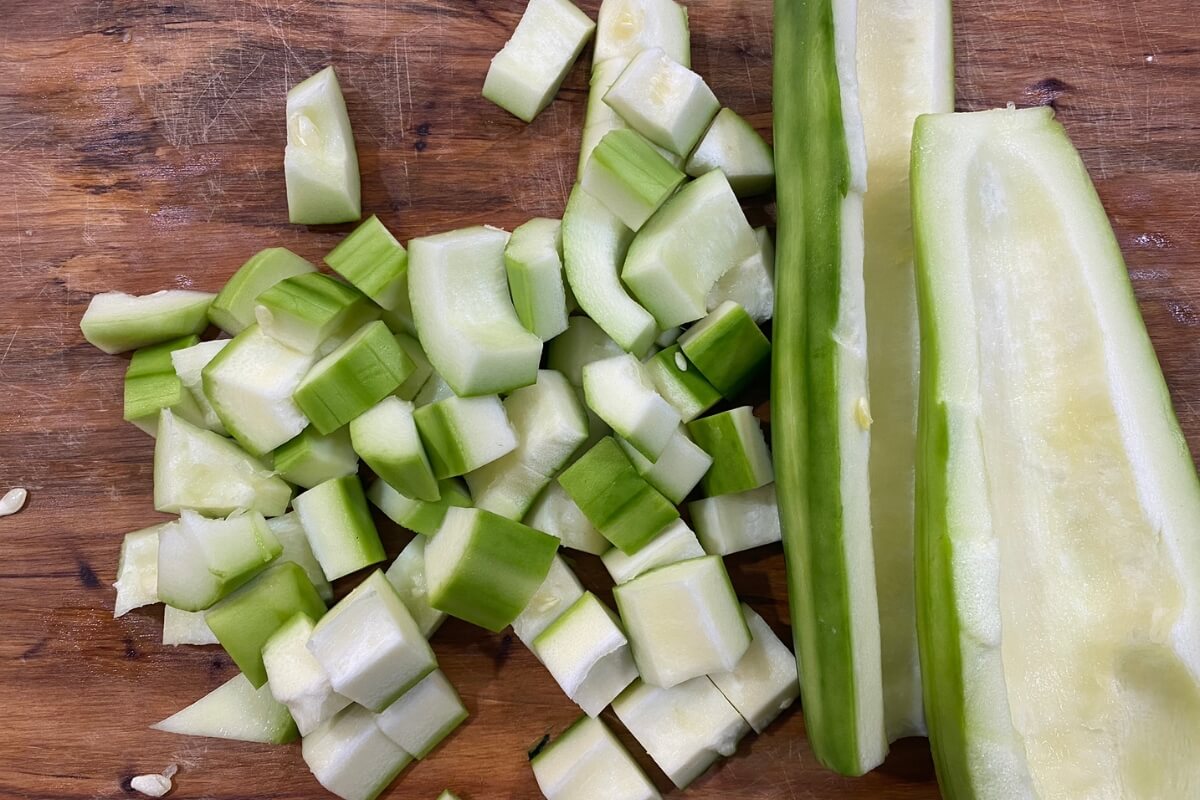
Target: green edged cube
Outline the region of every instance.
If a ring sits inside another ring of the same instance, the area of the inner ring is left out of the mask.
[[[416,535],[404,548],[386,571],[385,576],[405,604],[425,638],[430,638],[443,623],[447,615],[443,612],[432,607],[429,602],[425,569],[425,554],[427,539],[424,535]]]
[[[689,503],[689,510],[699,538],[706,552],[717,555],[728,555],[781,541],[781,526],[776,497],[775,483],[744,492],[716,496]]]
[[[406,496],[429,502],[436,502],[440,497],[438,485],[416,427],[413,404],[392,395],[353,420],[348,427],[354,450],[378,476]]]
[[[256,301],[255,316],[261,329],[271,337],[293,349],[306,353],[314,353],[329,339],[344,339],[367,322],[379,318],[379,309],[362,292],[327,275],[313,272],[290,277],[265,290]]]
[[[394,522],[416,533],[433,536],[441,526],[447,509],[454,507],[470,507],[472,503],[470,496],[462,482],[456,479],[443,479],[438,482],[440,498],[437,502],[428,502],[406,497],[382,480],[376,479],[368,489],[368,499]]]
[[[382,308],[393,311],[407,302],[407,276],[408,258],[406,250],[377,217],[372,215],[341,241],[324,259],[329,266]]]
[[[694,365],[689,362],[678,344],[671,344],[644,362],[644,371],[660,395],[676,408],[684,422],[691,421],[721,401],[722,395],[700,372]]]
[[[532,649],[571,700],[577,703],[588,716],[595,717],[632,682],[638,677],[628,641],[615,614],[590,592],[586,592],[533,640]]]
[[[699,177],[713,170],[722,170],[739,198],[761,194],[770,191],[774,184],[774,156],[772,148],[747,121],[729,108],[721,108],[687,161],[685,170],[691,177]]]
[[[328,480],[355,474],[358,469],[358,457],[353,448],[348,429],[339,429],[327,435],[323,435],[310,425],[293,439],[274,450],[273,463],[276,472],[289,482],[305,488],[311,488]]]
[[[168,525],[160,530],[158,551],[157,588],[158,598],[163,602],[183,610],[196,611],[206,609],[260,572],[282,552],[282,548],[261,514],[254,512],[232,516],[226,519],[210,519],[185,509],[177,523]]]
[[[327,481],[297,496],[293,504],[316,557],[328,579],[333,580],[384,560],[385,554],[379,535],[371,516],[359,478],[353,475]]]
[[[769,362],[771,349],[769,341],[745,309],[733,301],[726,301],[682,335],[679,344],[684,355],[723,396],[731,398],[743,389]]]
[[[147,295],[136,296],[118,292],[108,292],[94,295],[79,323],[85,339],[104,352],[114,354],[144,347],[184,336],[201,333],[208,325],[207,314],[215,296],[209,293],[181,290],[166,290]]]
[[[531,759],[531,767],[540,790],[547,800],[580,800],[601,797],[623,800],[660,800],[661,796],[654,785],[620,742],[600,720],[585,715]]]
[[[774,480],[772,460],[760,423],[749,406],[743,406],[728,411],[694,420],[688,424],[688,430],[697,445],[712,457],[712,465],[705,474],[701,482],[703,490],[708,497],[745,492],[764,486]]]
[[[518,445],[516,433],[509,421],[503,404],[497,395],[467,398],[452,396],[416,409],[413,416],[434,470],[434,475],[439,479],[459,476],[477,469],[515,450]]]
[[[326,790],[345,800],[375,800],[413,759],[410,755],[385,736],[376,723],[374,714],[358,705],[350,705],[303,739],[302,757],[315,778]]]
[[[516,228],[509,239],[504,251],[504,260],[512,301],[522,325],[545,342],[554,338],[566,330],[568,323],[567,293],[563,276],[561,222],[555,219],[535,218]]]
[[[440,670],[435,669],[388,707],[376,715],[376,723],[386,736],[417,759],[423,759],[444,739],[466,719],[468,714],[454,688]]]
[[[255,309],[259,295],[279,282],[297,275],[315,272],[317,267],[284,247],[263,249],[250,257],[229,279],[213,301],[208,311],[208,320],[229,335],[235,336],[256,323]]]
[[[706,553],[695,533],[680,519],[666,528],[648,544],[632,555],[627,555],[617,548],[611,548],[600,557],[615,584],[623,584],[653,569],[682,561],[703,557]]]
[[[315,626],[314,620],[304,613],[298,613],[277,629],[263,645],[262,656],[272,697],[287,707],[302,735],[308,735],[322,723],[349,705],[351,700],[334,692],[328,676],[307,647]]]

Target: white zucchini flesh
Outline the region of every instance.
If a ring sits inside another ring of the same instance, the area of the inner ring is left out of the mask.
[[[625,351],[614,341],[593,321],[589,317],[578,315],[569,316],[566,330],[547,344],[547,364],[549,369],[562,373],[573,386],[582,387],[582,370],[587,363],[609,357],[620,355]]]
[[[680,789],[687,787],[721,757],[734,755],[738,743],[749,731],[748,724],[707,677],[701,676],[670,688],[658,688],[641,681],[636,682],[613,702],[616,715],[673,783]]]
[[[123,537],[117,568],[117,580],[113,585],[116,591],[113,617],[118,618],[136,608],[159,602],[157,587],[158,583],[157,570],[159,538],[160,531],[167,526],[175,523],[165,523],[129,533]]]
[[[601,558],[613,581],[619,585],[627,582],[653,569],[670,564],[702,557],[706,554],[695,533],[680,519],[670,525],[635,553],[629,556],[615,546],[604,552]]]
[[[293,87],[286,93],[287,141],[284,158],[284,169],[290,221],[296,224],[322,224],[355,221],[361,216],[360,176],[354,138],[341,89],[333,67],[329,66]]]
[[[171,355],[171,360],[177,376],[188,391],[199,408],[203,417],[204,427],[223,436],[227,433],[218,415],[204,393],[202,383],[202,369],[231,341],[226,338],[208,341],[203,341],[191,347],[173,351]]]
[[[327,790],[345,800],[375,800],[414,758],[400,748],[380,730],[372,713],[361,706],[351,705],[304,738],[302,746],[303,759],[318,782]]]
[[[274,469],[284,479],[302,488],[312,488],[328,480],[355,474],[358,470],[358,456],[354,451],[348,427],[341,428],[327,435],[320,434],[311,424],[296,437],[275,450],[272,455]]]
[[[546,342],[560,335],[568,327],[568,302],[562,263],[561,220],[535,217],[514,230],[505,249],[504,257],[510,291],[517,314],[526,328]]]
[[[293,502],[293,507],[298,516],[313,553],[328,580],[335,580],[370,565],[383,561],[386,555],[370,513],[361,484],[356,474],[327,481],[297,496]]]
[[[267,525],[278,540],[282,547],[282,552],[279,558],[280,562],[292,562],[301,567],[307,575],[320,596],[328,603],[333,597],[332,587],[313,551],[297,512],[293,511],[267,520]]]
[[[314,623],[307,615],[300,613],[285,623],[264,643],[262,657],[272,697],[287,707],[301,734],[305,736],[351,703],[350,699],[336,693],[333,689],[327,674],[308,649],[307,645],[314,628]]]
[[[582,135],[581,153],[578,164],[577,178],[581,180],[592,153],[607,133],[628,127],[617,112],[604,102],[604,96],[629,63],[629,57],[614,57],[603,61],[595,60],[593,67]],[[658,153],[674,167],[681,170],[684,165],[684,158],[651,142]]]
[[[410,612],[422,633],[427,639],[431,637],[446,619],[446,613],[433,608],[429,602],[425,574],[425,549],[427,541],[426,536],[418,534],[403,549],[386,572],[385,576]]]
[[[180,609],[167,605],[164,609],[162,631],[162,644],[171,646],[186,645],[219,645],[219,641],[209,626],[202,611],[193,612]]]
[[[376,474],[406,496],[435,503],[440,497],[436,479],[415,424],[413,404],[394,396],[389,396],[351,421],[348,426],[354,450]]]
[[[467,718],[468,713],[457,693],[441,670],[434,670],[383,711],[376,715],[375,720],[380,729],[402,749],[417,759],[423,759],[443,740]]]
[[[656,47],[663,49],[672,59],[686,66],[690,65],[690,37],[687,8],[673,0],[603,0],[598,15],[594,60],[598,64],[614,58],[631,59],[643,50]]]
[[[707,311],[712,312],[726,302],[732,301],[742,306],[756,323],[761,324],[772,318],[774,313],[774,268],[775,252],[774,243],[766,226],[753,229],[758,246],[757,251],[724,274],[710,290],[706,302]]]
[[[159,600],[187,611],[199,611],[207,608],[261,571],[282,552],[282,548],[261,515],[254,512],[222,519],[210,519],[185,509],[177,523],[169,524],[160,530],[159,537],[157,575]]]
[[[148,295],[136,296],[118,292],[107,292],[93,296],[80,322],[80,328],[86,340],[106,353],[116,354],[191,334],[200,334],[207,325],[207,312],[215,296],[209,293],[181,290],[165,290]]]
[[[617,112],[627,124],[652,142],[680,156],[685,156],[692,151],[719,110],[720,104],[701,76],[671,58],[660,48],[649,48],[636,54],[604,96],[604,101]]]
[[[394,522],[416,533],[433,536],[441,526],[446,510],[452,506],[467,507],[471,505],[471,500],[465,486],[456,479],[447,479],[439,482],[440,499],[435,504],[406,497],[385,482],[377,479],[369,486],[368,497],[372,503]]]
[[[597,555],[607,552],[612,546],[590,522],[579,507],[557,481],[551,481],[535,501],[524,521],[529,526],[557,537],[563,547]]]
[[[466,474],[513,452],[519,444],[516,432],[509,421],[502,401],[495,395],[465,398],[453,396],[416,409],[414,416],[421,437],[437,478],[442,479]]]
[[[713,683],[748,723],[756,733],[762,733],[778,715],[792,705],[799,695],[797,664],[794,655],[759,615],[743,602],[742,611],[752,635],[751,646],[732,671],[708,675]]]
[[[569,698],[578,704],[588,716],[597,717],[638,675],[627,639],[614,613],[590,592],[586,592],[534,640],[531,649],[544,664]]]
[[[939,774],[951,794],[977,798],[1190,797],[1200,792],[1195,732],[1200,721],[1200,488],[1115,238],[1083,163],[1049,107],[921,117],[914,136],[913,200],[922,342],[917,602],[926,712]]]
[[[479,226],[412,240],[409,247],[409,291],[420,342],[435,370],[460,397],[506,392],[535,382],[543,341],[523,327],[510,298],[503,254],[510,234],[498,229]]]
[[[536,638],[552,623],[557,619],[583,595],[584,590],[579,580],[561,556],[555,556],[545,580],[535,592],[524,609],[512,624],[513,631],[521,641],[531,648]]]
[[[588,406],[619,435],[630,443],[647,458],[653,460],[661,455],[677,432],[681,421],[680,413],[658,393],[639,360],[630,353],[588,363],[583,370],[583,386]]]
[[[239,674],[185,708],[151,727],[156,730],[177,734],[273,744],[280,744],[294,740],[298,734],[296,726],[286,708],[272,697],[268,685],[255,689],[243,674]]]
[[[707,553],[723,556],[782,541],[775,483],[744,492],[725,494],[689,503],[689,511],[699,539]]]
[[[531,759],[531,766],[540,790],[547,800],[660,800],[661,796],[653,784],[619,741],[601,720],[585,715]]]
[[[640,475],[672,502],[678,504],[698,485],[713,463],[712,457],[690,439],[684,428],[680,425],[656,460],[650,461],[635,447],[624,439],[618,441]]]
[[[768,192],[774,184],[774,158],[772,148],[746,120],[728,108],[722,108],[716,115],[708,129],[687,160],[685,171],[695,178],[717,168],[724,172],[735,192],[740,198]]]

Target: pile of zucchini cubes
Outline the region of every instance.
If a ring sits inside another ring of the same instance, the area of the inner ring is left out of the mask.
[[[752,229],[738,200],[773,188],[771,147],[690,69],[687,12],[672,0],[604,0],[597,25],[567,0],[531,0],[513,36],[491,63],[483,95],[526,121],[544,109],[593,33],[597,39],[579,175],[562,220],[534,219],[512,231],[473,226],[400,243],[377,217],[367,219],[324,257],[332,275],[282,247],[252,255],[217,294],[172,290],[143,296],[95,295],[80,324],[87,340],[107,353],[132,352],[124,383],[124,418],[154,436],[154,507],[179,519],[125,535],[119,559],[115,615],[161,601],[164,645],[220,643],[241,672],[229,682],[153,727],[174,733],[283,744],[302,736],[303,759],[322,786],[346,800],[374,799],[412,760],[424,758],[468,716],[428,642],[448,614],[495,633],[511,627],[584,714],[531,760],[536,780],[549,800],[658,798],[654,785],[597,715],[608,706],[676,787],[685,788],[752,729],[760,732],[799,694],[794,657],[760,616],[736,598],[722,556],[780,541],[771,455],[752,407],[736,404],[752,381],[763,384],[771,345],[759,326],[773,315],[772,242],[766,229]],[[359,177],[351,126],[335,73],[328,67],[288,92],[285,170],[291,222],[320,225],[361,219]],[[614,582],[615,610],[582,586],[559,547],[600,556]],[[416,535],[387,570],[370,505]],[[365,571],[366,578],[335,603],[330,581]],[[224,335],[200,340],[211,324]]]

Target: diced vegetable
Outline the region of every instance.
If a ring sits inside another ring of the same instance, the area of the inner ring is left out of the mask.
[[[567,328],[568,322],[567,314],[568,308],[563,272],[561,222],[555,219],[535,218],[516,228],[505,247],[504,258],[510,292],[517,315],[524,327],[545,342],[555,338]]]
[[[368,490],[368,497],[381,511],[396,523],[417,533],[432,536],[441,526],[446,510],[451,507],[471,507],[471,499],[461,482],[452,478],[438,481],[440,500],[430,503],[406,497],[381,480],[374,481]]]
[[[185,509],[177,523],[164,526],[159,532],[157,597],[163,602],[184,610],[197,611],[207,608],[261,571],[282,552],[282,548],[261,515],[256,512],[220,519],[209,519]]]
[[[668,526],[650,542],[632,555],[627,555],[617,548],[611,548],[600,556],[615,584],[623,584],[643,574],[659,567],[704,556],[705,552],[693,531],[680,519]]]
[[[743,307],[755,322],[761,324],[772,318],[774,311],[774,274],[775,246],[767,227],[760,227],[753,230],[759,247],[754,254],[727,272],[717,282],[709,293],[706,303],[709,312],[714,311],[728,300]]]
[[[548,800],[660,800],[660,795],[653,784],[617,739],[600,720],[585,715],[531,759],[531,765],[540,790]]]
[[[707,498],[689,504],[690,516],[706,552],[724,556],[780,541],[781,535],[775,485],[772,483],[753,490]]]
[[[386,736],[417,759],[423,759],[444,739],[466,719],[468,714],[454,688],[440,670],[435,669],[375,717],[376,723]]]
[[[261,250],[248,259],[229,279],[217,295],[207,312],[209,321],[228,334],[235,336],[256,323],[255,309],[259,296],[268,289],[281,281],[291,277],[316,271],[316,267],[308,261],[285,248],[279,247]]]
[[[530,0],[512,36],[491,62],[483,88],[483,96],[526,122],[531,122],[551,101],[597,26],[591,19],[568,0]]]
[[[796,700],[799,694],[796,658],[758,613],[743,603],[741,607],[752,636],[751,646],[732,671],[708,675],[713,683],[757,733],[762,733],[773,720]]]
[[[207,311],[215,296],[209,293],[180,290],[166,290],[147,295],[137,296],[116,292],[101,293],[93,296],[80,322],[81,331],[87,341],[106,353],[113,354],[148,346],[183,336],[201,333],[207,326]]]
[[[317,781],[326,789],[344,800],[375,800],[412,760],[412,756],[400,748],[380,731],[371,712],[357,705],[351,705],[303,739],[302,756]]]
[[[677,504],[681,503],[707,473],[713,462],[712,457],[689,438],[684,428],[680,425],[658,458],[653,461],[646,459],[638,450],[625,440],[619,440],[622,448],[640,475],[671,502]]]
[[[598,199],[630,229],[637,232],[687,177],[663,157],[652,144],[635,131],[628,129],[616,129],[606,134],[596,146],[581,176],[581,187]]]
[[[314,353],[329,339],[344,339],[368,321],[378,318],[379,310],[362,292],[327,275],[311,272],[287,278],[262,292],[256,301],[255,316],[262,331],[286,346],[304,353]]]
[[[239,674],[182,710],[152,726],[156,730],[185,735],[274,744],[283,744],[299,738],[297,728],[285,706],[275,701],[267,687],[256,688],[243,675]]]
[[[515,450],[519,443],[498,395],[465,398],[453,396],[416,409],[414,416],[420,435],[438,479],[462,475],[477,469]]]
[[[638,680],[613,702],[613,708],[619,718],[676,787],[685,788],[721,757],[733,755],[740,740],[750,730],[745,721],[707,677],[702,676],[670,688],[659,688]]]
[[[405,333],[396,333],[395,338],[396,342],[414,364],[414,368],[411,374],[401,384],[394,394],[404,400],[413,400],[433,374],[433,369],[420,345],[419,341],[412,336]]]
[[[638,676],[627,639],[615,615],[592,592],[586,592],[533,640],[532,648],[569,698],[578,704],[587,715],[595,717]]]
[[[442,527],[426,547],[426,577],[430,602],[433,607],[477,625],[497,632],[513,622],[545,579],[559,544],[554,537],[489,512],[476,509],[452,508],[447,511]]]
[[[615,342],[594,322],[589,317],[578,315],[569,316],[566,330],[548,343],[547,358],[548,369],[562,373],[573,386],[582,387],[583,383],[582,375],[583,367],[594,361],[623,354],[624,350]]]
[[[154,457],[154,506],[159,512],[178,513],[185,508],[216,516],[229,514],[240,509],[253,510],[268,516],[282,514],[291,499],[291,487],[228,439],[193,425],[166,411],[160,414]]]
[[[747,121],[729,108],[721,108],[686,163],[685,171],[690,176],[699,177],[713,170],[721,170],[726,176],[737,197],[746,197],[769,192],[774,184],[774,155],[771,147]]]
[[[284,167],[290,222],[311,225],[354,221],[361,217],[360,177],[354,139],[343,96],[333,67],[329,66],[291,88],[287,94],[287,143],[284,156]]]
[[[697,444],[712,457],[712,465],[701,480],[704,493],[710,497],[753,490],[772,482],[774,478],[771,456],[758,420],[748,405],[695,420],[688,424],[688,430]]]
[[[203,611],[187,611],[164,605],[162,633],[162,644],[171,646],[188,645],[219,645],[219,641],[206,622]]]
[[[384,709],[437,667],[436,658],[409,611],[381,570],[376,570],[330,610],[315,626],[308,643],[308,649],[328,675],[334,691],[375,712]]]
[[[202,369],[202,381],[205,394],[227,431],[245,448],[254,455],[266,454],[298,435],[308,425],[308,418],[293,399],[293,395],[313,363],[313,356],[294,350],[265,334],[258,325],[254,325],[242,331]]]
[[[152,436],[156,434],[159,412],[165,408],[199,426],[206,424],[203,412],[174,370],[171,358],[173,352],[196,345],[199,337],[192,335],[171,340],[135,351],[126,370],[124,384],[124,418]]]
[[[343,428],[326,435],[319,434],[314,427],[308,426],[298,435],[275,450],[273,456],[274,469],[282,477],[292,483],[305,488],[311,488],[330,479],[356,474],[358,467],[358,459],[351,442],[349,430]]]
[[[128,533],[123,537],[117,568],[117,580],[113,585],[116,591],[113,617],[118,618],[134,609],[159,602],[158,593],[158,551],[160,530],[179,523],[165,523]]]
[[[720,105],[712,91],[699,75],[673,59],[662,48],[654,47],[636,53],[604,97],[604,101],[621,115],[625,122],[652,142],[682,156],[691,152],[719,110]]]
[[[614,439],[606,437],[560,475],[558,482],[605,538],[628,554],[636,552],[679,516],[675,506],[641,477]]]
[[[318,431],[327,434],[346,424],[396,390],[415,371],[415,366],[382,321],[374,321],[360,328],[344,342],[314,365],[295,389],[294,399]]]
[[[372,215],[338,244],[324,259],[330,267],[383,309],[394,310],[407,305],[407,273],[408,259],[406,250],[376,216]]]
[[[313,551],[297,512],[293,511],[267,520],[267,524],[280,543],[283,549],[278,561],[295,563],[303,569],[320,596],[327,602],[333,597],[332,588],[321,567]]]
[[[204,423],[200,426],[225,436],[227,432],[204,392],[202,382],[202,370],[231,340],[225,339],[202,341],[190,347],[172,351],[170,357],[174,371],[201,411]]]
[[[665,449],[677,430],[681,420],[679,412],[656,391],[639,361],[631,355],[625,354],[586,364],[583,370],[583,385],[588,406],[616,432],[649,459],[657,459]]]
[[[614,588],[614,596],[632,646],[639,673],[650,685],[669,687],[708,673],[732,670],[749,647],[750,635],[721,557],[707,556],[658,567]]]
[[[205,620],[223,647],[253,685],[260,686],[268,680],[262,656],[263,647],[275,631],[296,614],[304,614],[313,619],[320,619],[327,608],[304,571],[298,564],[287,562],[276,564],[235,592],[224,598],[206,612]]]
[[[679,346],[686,357],[715,388],[728,398],[735,397],[770,361],[771,345],[745,308],[732,301],[725,301],[680,337]]]
[[[408,288],[408,278],[407,270],[403,278],[397,308],[390,310],[384,309],[381,313],[381,318],[395,334],[403,333],[413,336],[417,335],[415,323],[412,316],[411,301]]]
[[[758,247],[754,233],[724,173],[713,171],[685,185],[640,230],[629,246],[620,276],[641,304],[653,315],[660,330],[702,318],[707,310],[707,297],[720,278],[756,252]]]
[[[427,639],[431,637],[446,619],[446,613],[433,608],[429,603],[427,583],[425,576],[425,552],[427,541],[424,535],[416,535],[405,547],[384,574],[408,609],[421,632]]]
[[[656,47],[661,48],[673,59],[684,65],[690,65],[690,40],[687,9],[672,0],[603,0],[598,15],[594,60],[597,64],[613,58],[630,59],[643,50]]]
[[[556,555],[545,578],[520,614],[512,623],[513,631],[521,641],[531,648],[536,638],[580,598],[584,592],[582,584],[561,556]]]
[[[599,555],[611,549],[611,543],[600,534],[575,502],[557,481],[552,481],[541,493],[534,503],[524,521],[527,525],[557,537],[563,547]]]
[[[297,496],[292,503],[326,578],[333,580],[385,559],[385,553],[365,499],[361,483],[357,476],[352,475],[327,481]]]
[[[265,642],[262,649],[262,658],[272,696],[287,707],[301,734],[305,736],[350,704],[351,700],[334,692],[328,676],[307,648],[315,623],[306,614],[298,613],[276,630]]]
[[[661,396],[675,407],[684,422],[689,422],[720,401],[722,396],[684,356],[678,344],[671,344],[647,360],[644,365],[645,372]]]
[[[349,428],[354,450],[377,475],[406,496],[429,502],[436,502],[440,497],[439,489],[414,420],[412,403],[390,396],[352,421]]]
[[[432,365],[460,397],[505,392],[533,383],[541,356],[542,340],[523,327],[510,298],[503,254],[510,235],[499,229],[477,226],[410,241],[409,290],[420,341]]]

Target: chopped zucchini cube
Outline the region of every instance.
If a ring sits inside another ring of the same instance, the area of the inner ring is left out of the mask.
[[[598,199],[629,228],[638,231],[645,223],[685,180],[686,176],[659,153],[652,144],[635,131],[625,128],[611,130],[597,144],[584,168],[581,179],[582,188]]]
[[[165,525],[159,532],[157,595],[161,601],[184,610],[197,611],[207,608],[261,571],[282,552],[282,548],[261,514],[254,512],[232,516],[227,519],[209,519],[185,509],[177,523]]]
[[[619,585],[627,582],[646,572],[662,566],[701,557],[706,554],[695,534],[682,520],[677,520],[665,529],[649,543],[633,555],[627,555],[617,548],[611,548],[600,557],[614,582]]]
[[[597,555],[601,554],[612,548],[611,542],[604,538],[562,486],[556,481],[552,481],[540,494],[524,520],[525,524],[554,536],[560,540],[561,546]]]
[[[239,674],[175,714],[152,726],[156,730],[185,735],[272,744],[282,744],[298,739],[298,730],[286,707],[275,700],[266,686],[256,688],[243,675]]]
[[[383,560],[385,553],[365,498],[361,483],[357,476],[352,475],[326,481],[296,497],[293,504],[316,557],[328,579],[333,580]]]
[[[799,695],[797,663],[793,654],[761,617],[743,602],[742,611],[752,635],[752,644],[732,671],[708,675],[713,683],[757,733],[761,733],[784,710],[792,705]]]
[[[402,382],[395,392],[396,396],[404,400],[413,400],[433,374],[433,369],[418,340],[406,333],[396,333],[395,338],[396,342],[414,364],[414,369],[407,379]]]
[[[673,59],[662,48],[654,47],[636,53],[604,97],[604,102],[617,111],[625,122],[652,142],[682,157],[691,152],[719,110],[720,105],[712,91],[699,75]]]
[[[510,292],[518,317],[525,328],[546,342],[560,335],[568,326],[568,305],[563,273],[561,222],[555,219],[535,218],[516,228],[513,232],[505,248],[504,257]]]
[[[201,333],[207,326],[207,312],[215,296],[209,293],[180,290],[166,290],[147,295],[136,296],[118,292],[99,293],[93,296],[80,322],[81,331],[87,341],[106,353],[115,354],[144,347],[184,336]]]
[[[728,300],[682,335],[679,344],[684,354],[709,382],[727,398],[732,398],[739,392],[769,363],[771,349],[769,341],[743,307]]]
[[[208,625],[203,611],[187,611],[164,605],[162,633],[162,644],[171,646],[186,645],[217,645],[219,641]]]
[[[349,705],[350,700],[334,692],[328,676],[306,647],[316,624],[305,613],[297,613],[273,633],[263,645],[262,657],[272,695],[279,702],[287,706],[301,734],[306,736],[322,723]]]
[[[159,602],[158,593],[158,555],[160,531],[171,525],[178,525],[178,522],[169,522],[128,533],[124,536],[120,550],[116,581],[113,585],[116,590],[116,597],[113,617],[118,618],[136,608]]]
[[[406,250],[376,216],[372,215],[341,241],[324,259],[329,266],[382,308],[388,310],[396,310],[407,303],[407,274],[408,258]]]
[[[595,717],[638,676],[627,639],[615,615],[592,592],[586,592],[533,640],[532,649],[571,700],[577,703],[588,716]]]
[[[385,482],[377,479],[368,489],[369,500],[394,522],[416,533],[432,536],[441,526],[447,509],[451,507],[471,507],[471,499],[461,481],[450,479],[439,480],[440,500],[431,503],[406,497]]]
[[[643,365],[632,355],[624,354],[586,364],[583,370],[583,385],[588,406],[619,435],[635,447],[648,459],[657,459],[675,434],[681,420],[679,412],[658,393],[644,371]]]
[[[304,737],[302,748],[303,759],[318,782],[327,790],[344,800],[375,800],[412,760],[412,756],[393,743],[379,728],[372,713],[361,706],[351,705]]]
[[[673,59],[684,65],[690,65],[690,39],[687,8],[673,0],[609,0],[601,3],[598,14],[594,61],[597,65],[612,60],[628,60],[647,48],[660,47]]]
[[[332,588],[313,552],[297,512],[293,511],[267,520],[267,524],[284,549],[279,557],[279,562],[292,562],[301,567],[306,573],[321,597],[328,602],[333,596]]]
[[[746,492],[766,485],[774,480],[772,461],[760,423],[748,405],[695,420],[688,424],[688,429],[696,443],[712,457],[712,465],[701,481],[703,490],[709,497]]]
[[[684,422],[689,422],[715,405],[722,399],[721,393],[715,389],[693,364],[688,361],[677,344],[671,344],[645,361],[644,368],[652,383],[663,398],[676,408]]]
[[[352,131],[341,89],[333,67],[329,66],[291,88],[286,95],[287,143],[284,156],[284,170],[290,221],[295,224],[314,225],[354,221],[361,217],[360,175]]]
[[[358,457],[353,448],[348,429],[339,429],[327,435],[320,434],[314,427],[308,426],[298,435],[275,450],[273,456],[274,469],[282,477],[292,483],[305,488],[311,488],[328,480],[355,474],[358,469]]]
[[[305,353],[315,353],[327,340],[346,338],[365,323],[378,318],[380,310],[362,292],[325,274],[310,272],[287,278],[265,290],[256,300],[255,315],[261,330],[289,348]]]
[[[384,574],[408,609],[426,639],[430,638],[445,620],[447,614],[432,607],[429,603],[427,584],[425,573],[425,552],[427,541],[425,535],[416,535],[405,547]]]
[[[700,540],[706,553],[724,556],[781,541],[781,528],[776,496],[775,483],[740,493],[724,494],[689,503],[690,514]]]
[[[466,719],[468,714],[454,688],[440,670],[435,669],[375,717],[376,723],[386,736],[417,759],[423,759],[444,739]]]
[[[152,436],[156,435],[159,411],[167,409],[199,426],[206,426],[204,413],[175,371],[171,357],[174,352],[196,346],[198,336],[190,335],[140,349],[134,352],[126,371],[124,382],[124,418]]]
[[[453,396],[416,409],[414,416],[418,430],[438,479],[459,476],[477,469],[515,450],[518,445],[517,437],[498,395],[465,398]]]
[[[638,450],[625,440],[620,441],[621,446],[640,475],[674,504],[681,503],[708,471],[712,463],[712,458],[689,438],[684,428],[680,426],[658,458],[653,461],[645,458]]]
[[[584,594],[582,584],[563,558],[556,555],[545,578],[517,618],[512,622],[512,628],[517,637],[531,649],[536,638],[551,624],[556,620]]]
[[[548,368],[563,374],[572,385],[578,387],[583,387],[583,367],[592,362],[610,357],[622,355],[625,351],[602,330],[591,318],[580,315],[569,316],[566,330],[549,342],[548,347],[547,362]]]
[[[618,740],[600,720],[585,715],[530,760],[539,789],[548,800],[660,800],[660,795],[653,784]]]
[[[228,434],[203,390],[202,370],[232,340],[226,339],[202,341],[192,346],[172,351],[170,355],[173,369],[201,412],[203,420],[200,426],[223,436]]]
[[[759,247],[755,253],[725,273],[717,282],[709,293],[706,304],[710,313],[729,300],[741,305],[755,322],[761,324],[772,318],[774,313],[774,270],[775,252],[774,243],[766,226],[753,230]]]
[[[722,170],[739,198],[761,194],[770,191],[774,184],[774,155],[771,147],[747,121],[729,108],[722,108],[716,115],[708,129],[688,159],[685,170],[691,177],[699,177],[713,170]]]
[[[416,427],[413,404],[391,395],[350,422],[349,429],[354,450],[378,476],[406,496],[429,502],[436,502],[440,497],[438,485]]]
[[[317,267],[284,247],[263,249],[250,257],[229,279],[217,295],[208,311],[208,319],[225,333],[235,336],[256,323],[255,309],[259,296],[271,287],[283,280],[298,275],[315,272]]]

